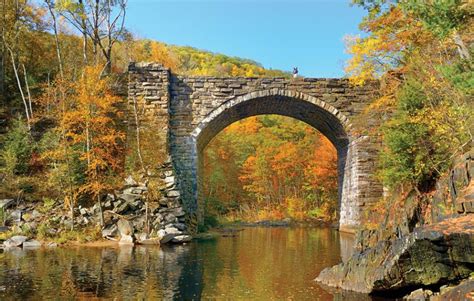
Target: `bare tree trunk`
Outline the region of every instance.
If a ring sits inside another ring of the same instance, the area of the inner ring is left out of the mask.
[[[30,113],[30,118],[33,118],[32,103],[31,95],[28,82],[26,69],[24,64],[22,64],[22,68],[23,68],[25,84],[27,92],[28,97],[28,101]]]
[[[1,100],[4,96],[5,90],[5,60],[6,54],[5,43],[3,38],[5,34],[6,14],[6,7],[5,9],[6,0],[3,0],[2,5],[2,26],[1,33],[2,39],[1,43],[2,43],[0,51],[0,98]]]
[[[89,126],[89,122],[87,120],[86,125],[86,148],[87,166],[89,167],[91,163],[90,153],[91,145],[91,138]]]
[[[45,0],[45,1],[47,5],[53,21],[53,28],[55,39],[56,48],[56,52],[58,60],[59,69],[61,78],[65,78],[64,77],[61,52],[58,34],[56,16],[53,9],[53,4],[49,1],[51,0]]]
[[[81,8],[82,12],[81,21],[81,25],[83,37],[83,46],[82,44],[83,50],[83,60],[84,66],[86,66],[88,62],[87,51],[87,44],[88,46],[87,39],[87,28],[85,19],[85,15],[83,5],[83,0],[79,0],[79,4]]]
[[[97,196],[98,206],[99,204],[100,220],[100,224],[102,228],[104,225],[104,218],[102,204],[100,196],[100,192]]]
[[[17,67],[16,65],[13,51],[7,46],[8,49],[10,53],[12,64],[17,82],[18,87],[21,95],[25,110],[27,121],[28,129],[31,129],[29,111],[25,96],[22,88],[20,79],[18,73]]]

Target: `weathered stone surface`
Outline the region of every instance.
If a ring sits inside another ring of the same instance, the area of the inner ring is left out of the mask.
[[[361,253],[353,255],[347,262],[322,271],[316,280],[330,286],[339,287],[344,289],[367,293],[381,291],[393,291],[416,287],[432,286],[445,282],[468,277],[473,270],[474,262],[474,220],[470,215],[454,219],[448,219],[436,224],[415,229],[413,233],[399,239],[391,241],[381,241],[375,247],[366,249]]]
[[[7,209],[13,205],[14,203],[14,199],[4,199],[0,200],[0,210],[3,209]]]
[[[173,243],[183,243],[190,242],[192,240],[192,236],[188,235],[177,235],[179,236],[175,236],[172,240]]]
[[[128,221],[124,219],[120,219],[117,223],[118,230],[120,234],[120,236],[129,236],[133,235],[133,228],[132,224]]]
[[[119,232],[118,233],[118,229],[117,225],[113,224],[109,226],[102,230],[102,237],[107,238],[111,238],[117,236]]]
[[[470,278],[463,281],[457,285],[443,288],[440,292],[441,293],[430,297],[429,301],[441,301],[468,300],[470,301],[474,299],[474,276]]]
[[[157,234],[158,238],[159,239],[161,244],[165,244],[171,241],[171,240],[177,235],[172,233],[168,233],[164,230],[159,230]]]
[[[29,240],[24,242],[23,241],[22,247],[25,248],[37,248],[41,247],[41,243],[39,241],[35,240]]]
[[[4,247],[8,248],[11,247],[20,247],[26,240],[27,242],[28,237],[24,236],[19,235],[15,236],[14,236],[8,239],[3,243]]]
[[[124,235],[122,236],[121,237],[119,243],[121,245],[132,245],[134,244],[134,240],[133,236],[129,235]]]
[[[415,300],[420,301],[429,300],[430,297],[433,293],[429,290],[424,290],[421,288],[412,292],[407,296],[403,299],[410,300]]]
[[[125,180],[125,185],[128,186],[135,186],[139,184],[131,177],[133,176],[128,176]]]

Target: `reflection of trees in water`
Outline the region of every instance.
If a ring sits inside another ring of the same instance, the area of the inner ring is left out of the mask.
[[[2,254],[4,259],[0,265],[0,287],[5,287],[5,291],[0,291],[0,300],[7,296],[13,299],[23,299],[28,298],[37,299],[60,298],[89,299],[117,297],[121,299],[163,299],[170,300],[174,299],[199,300],[202,289],[202,266],[199,262],[195,248],[191,246],[178,246],[170,248],[144,247],[122,247],[117,249],[103,248],[72,248],[52,250],[37,250],[28,252],[18,249],[18,256],[12,253]]]
[[[342,292],[327,292],[317,285],[313,280],[323,268],[334,265],[346,256],[343,252],[349,252],[350,239],[330,229],[278,228],[255,228],[243,230],[235,237],[190,244],[183,246],[164,247],[76,248],[41,249],[32,251],[26,251],[19,249],[14,252],[0,253],[0,300],[42,299],[69,299],[92,300],[101,298],[130,300],[192,300],[211,299],[298,300],[302,299],[337,300],[357,300],[362,297]]]

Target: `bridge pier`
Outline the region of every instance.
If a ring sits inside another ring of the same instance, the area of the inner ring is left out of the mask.
[[[186,210],[189,230],[193,231],[197,225],[200,169],[200,155],[211,139],[231,123],[252,116],[264,114],[277,114],[292,117],[305,122],[317,129],[331,141],[338,151],[340,219],[340,230],[352,232],[364,223],[364,212],[369,209],[371,204],[382,197],[382,186],[374,177],[378,145],[373,137],[356,135],[352,129],[351,123],[366,107],[376,94],[377,89],[376,85],[357,87],[351,86],[346,79],[324,79],[248,78],[188,77],[171,74],[169,70],[158,64],[148,63],[132,63],[129,68],[129,104],[140,106],[142,113],[142,126],[155,125],[165,143],[164,155],[170,157],[177,181],[176,186],[180,196],[178,202]]]

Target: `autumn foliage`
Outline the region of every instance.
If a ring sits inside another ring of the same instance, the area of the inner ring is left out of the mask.
[[[273,115],[266,115],[258,117],[251,117],[231,125],[216,137],[205,149],[202,200],[205,204],[206,214],[219,216],[234,220],[275,220],[289,218],[300,220],[310,220],[316,218],[327,220],[335,220],[337,201],[337,157],[335,149],[329,140],[308,125],[290,118]]]

